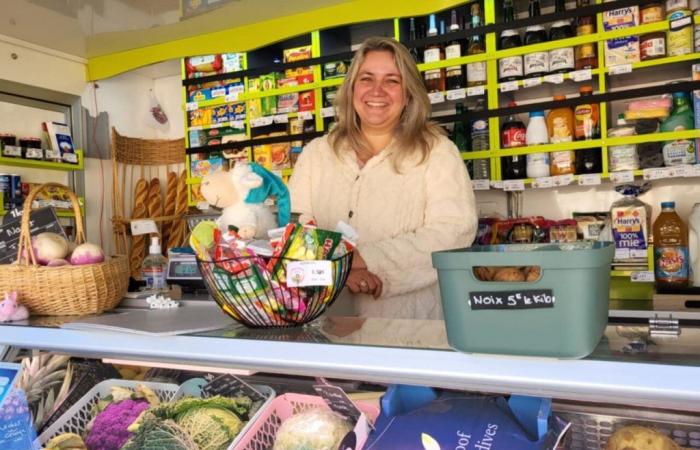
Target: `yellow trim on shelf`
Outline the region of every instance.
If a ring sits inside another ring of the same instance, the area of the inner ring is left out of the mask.
[[[650,142],[658,142],[671,140],[694,139],[700,138],[700,129],[691,130],[668,132],[659,132],[651,134],[647,134],[621,137],[610,137],[603,139],[604,145],[613,146],[635,144]]]
[[[82,150],[76,150],[76,154],[78,157],[78,164],[61,163],[45,161],[32,160],[21,158],[15,158],[0,156],[0,165],[41,169],[61,171],[78,171],[84,169],[84,156]]]
[[[461,156],[463,160],[467,160],[484,159],[493,157],[493,152],[490,150],[483,151],[474,152],[470,151],[464,151],[460,152]]]
[[[421,16],[440,10],[463,4],[465,0],[433,0],[429,2],[407,2],[403,0],[385,0],[381,2],[374,0],[354,0],[338,4],[229,29],[212,32],[186,38],[89,58],[86,68],[86,79],[90,81],[108,78],[124,72],[155,63],[171,59],[177,59],[193,55],[235,52],[245,52],[313,31],[361,22],[368,22],[380,20],[392,20],[398,17]]]
[[[634,70],[657,66],[661,65],[665,65],[695,60],[700,59],[700,52],[693,53],[683,55],[672,56],[651,60],[646,61],[642,61],[632,64],[632,69]],[[609,72],[609,68],[604,68],[605,73]]]
[[[597,140],[578,141],[550,144],[545,144],[530,146],[497,149],[496,154],[498,156],[507,156],[524,155],[536,153],[546,153],[558,151],[576,150],[602,147],[602,140],[596,139]]]
[[[591,69],[591,76],[594,77],[600,75],[601,71],[600,69]],[[551,85],[552,83],[545,81],[544,77],[538,77],[541,85]],[[562,74],[565,81],[571,79],[571,73],[576,71],[571,72]],[[526,80],[522,79],[517,81],[518,87],[523,87]],[[508,84],[508,81],[503,83],[498,83],[498,87],[499,91],[504,84]],[[581,83],[592,82],[592,80],[587,80],[585,81],[581,81]],[[526,89],[534,88],[538,86],[533,86],[531,87],[524,88]]]

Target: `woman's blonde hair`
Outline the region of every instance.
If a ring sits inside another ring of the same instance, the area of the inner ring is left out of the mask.
[[[419,164],[425,161],[436,138],[444,132],[442,128],[430,121],[431,105],[423,81],[414,59],[403,45],[391,38],[371,37],[364,41],[356,52],[348,74],[337,95],[334,103],[337,113],[336,123],[329,133],[329,142],[336,154],[348,149],[355,150],[370,150],[370,146],[361,131],[359,118],[353,106],[354,85],[361,67],[367,54],[374,51],[385,51],[391,53],[401,76],[406,101],[406,105],[402,113],[395,133],[396,145],[392,161],[394,168],[398,171],[403,161],[408,157],[416,155],[420,157]]]

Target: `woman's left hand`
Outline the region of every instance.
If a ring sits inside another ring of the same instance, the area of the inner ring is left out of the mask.
[[[367,294],[371,295],[376,299],[380,297],[382,292],[383,284],[379,277],[365,269],[354,269],[350,271],[347,279],[346,284],[352,293],[357,294]]]

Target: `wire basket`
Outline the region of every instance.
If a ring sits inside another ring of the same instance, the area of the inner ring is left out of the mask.
[[[271,258],[257,256],[235,258],[214,262],[198,260],[199,268],[208,291],[222,309],[235,320],[250,328],[274,328],[299,326],[315,320],[334,302],[345,285],[352,263],[352,251],[343,256],[330,260],[332,267],[332,284],[328,286],[316,286],[292,288],[286,286],[287,264],[293,260],[278,257],[275,261],[276,270],[266,270]]]

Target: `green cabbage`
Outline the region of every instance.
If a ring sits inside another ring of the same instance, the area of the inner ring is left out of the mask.
[[[236,437],[243,427],[243,422],[233,413],[227,410],[216,407],[212,407],[202,406],[202,407],[191,409],[177,418],[178,425],[182,427],[199,447],[202,450],[226,450],[231,441]]]
[[[133,437],[122,447],[122,450],[199,450],[198,446],[187,433],[183,430],[172,420],[162,420],[157,418],[150,413],[146,413]]]

